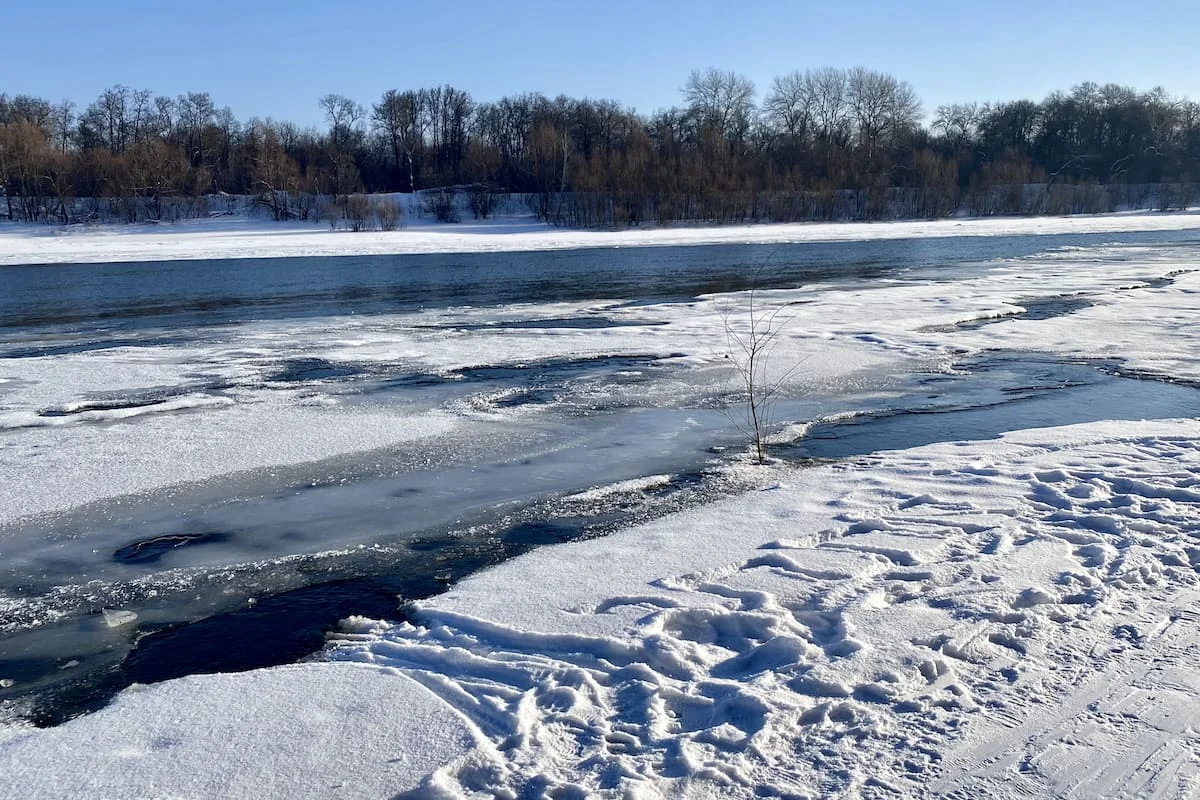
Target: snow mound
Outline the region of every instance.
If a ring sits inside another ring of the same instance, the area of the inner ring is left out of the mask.
[[[672,475],[653,475],[619,482],[603,486],[594,487],[584,491],[567,496],[563,500],[570,502],[590,502],[602,499],[616,494],[652,490],[669,484],[672,479]]]

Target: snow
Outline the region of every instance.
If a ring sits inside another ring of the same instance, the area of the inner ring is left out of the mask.
[[[588,502],[627,492],[648,490],[668,484],[672,479],[672,475],[652,475],[592,488],[575,494],[566,496],[563,500],[573,502]]]
[[[120,627],[136,621],[138,615],[135,612],[124,610],[103,608],[102,611],[102,617],[106,625],[111,628]]]
[[[935,789],[950,796],[1181,797],[1200,789],[1200,698],[1194,677],[1200,666],[1200,540],[1200,422],[1181,420],[1021,431],[990,442],[941,444],[809,469],[761,469],[761,490],[603,538],[538,550],[468,579],[441,596],[414,605],[410,622],[394,626],[350,619],[326,662],[231,676],[194,677],[125,693],[114,706],[52,730],[24,734],[0,746],[0,783],[53,795],[69,786],[71,796],[287,797],[341,784],[350,796],[389,797],[419,782],[416,796],[810,797],[827,796],[920,797]]]
[[[1184,797],[1200,792],[1200,420],[1171,419],[1018,430],[989,441],[957,441],[809,467],[729,467],[755,491],[593,540],[543,548],[468,578],[444,594],[412,605],[405,624],[348,619],[322,661],[237,675],[199,676],[128,690],[112,706],[49,731],[0,726],[0,797],[209,797],[662,797]],[[496,426],[518,431],[522,413],[469,396],[456,408],[375,406],[316,388],[263,388],[272,364],[295,355],[447,375],[463,367],[621,353],[679,354],[653,382],[617,390],[649,406],[681,407],[708,395],[722,368],[726,320],[743,319],[751,296],[742,292],[675,304],[629,306],[598,301],[247,324],[147,356],[132,349],[6,361],[0,417],[10,448],[0,464],[0,521],[246,468],[293,463]],[[919,368],[951,374],[962,359],[991,349],[1040,351],[1168,381],[1199,382],[1200,245],[1063,248],[985,265],[955,283],[917,280],[756,292],[757,308],[798,310],[780,340],[779,364],[802,361],[802,394],[856,385],[886,391],[889,377]],[[0,259],[155,257],[148,236],[198,257],[296,252],[323,240],[348,246],[535,247],[645,244],[754,237],[956,235],[1198,227],[1200,215],[1128,215],[1105,217],[604,233],[490,227],[361,235],[213,227],[209,233],[129,232],[40,237],[0,232]],[[172,395],[120,419],[94,400],[96,391],[186,386],[194,372],[212,374],[225,388]],[[639,326],[487,329],[499,313],[529,320],[600,314]],[[564,499],[582,502],[661,486],[670,477],[656,474],[588,488]],[[1072,310],[1040,319],[1034,309],[1066,300]],[[132,612],[105,610],[105,620],[123,626]]]
[[[446,764],[426,782],[461,795],[477,792],[518,795],[532,785],[616,796],[921,796],[929,787],[995,797],[1183,796],[1200,787],[1196,669],[1200,667],[1196,526],[1200,488],[1200,423],[1181,421],[1125,425],[1105,424],[1009,434],[1000,442],[936,445],[808,471],[774,473],[771,488],[599,540],[542,550],[464,581],[443,596],[418,604],[410,623],[388,628],[360,621],[333,652],[333,658],[393,667],[435,690],[497,745]]]
[[[261,219],[223,217],[154,225],[112,225],[66,229],[14,224],[0,225],[0,265],[156,261],[162,260],[371,255],[417,253],[555,250],[579,248],[723,244],[766,244],[964,236],[989,236],[1177,230],[1200,229],[1200,213],[1127,212],[1107,215],[1061,217],[952,219],[873,223],[809,223],[716,227],[671,227],[612,230],[582,230],[558,228],[536,222],[532,217],[504,217],[483,221],[439,226],[428,219],[414,218],[406,229],[389,232],[336,232],[308,223],[276,223]]]
[[[349,669],[330,664],[311,664],[252,673],[195,676],[157,685],[130,689],[102,714],[83,718],[57,729],[21,734],[2,744],[5,767],[0,777],[0,796],[18,798],[245,798],[325,796],[343,798],[381,798],[415,787],[427,771],[426,765],[464,754],[475,744],[471,730],[455,713],[410,679],[391,670],[370,667]],[[395,752],[382,732],[397,724],[423,731],[403,752]],[[345,728],[338,721],[355,719],[357,728]],[[203,695],[203,704],[191,702]]]

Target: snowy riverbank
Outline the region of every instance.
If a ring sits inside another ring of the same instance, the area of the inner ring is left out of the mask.
[[[1175,421],[1025,431],[991,442],[937,445],[813,469],[771,471],[764,490],[602,539],[543,549],[480,575],[415,608],[412,623],[394,627],[352,620],[328,662],[239,675],[198,677],[128,692],[113,707],[53,730],[17,735],[0,749],[0,794],[29,797],[234,797],[299,796],[380,797],[420,786],[417,796],[522,796],[536,786],[563,796],[709,797],[895,796],[1185,796],[1200,789],[1196,676],[1200,668],[1200,537],[1200,423]]]
[[[421,217],[411,219],[407,228],[392,232],[331,232],[327,226],[302,223],[276,223],[261,219],[226,217],[157,225],[109,225],[65,228],[0,223],[0,264],[79,263],[203,259],[371,255],[418,253],[527,251],[583,248],[723,244],[765,244],[968,236],[989,236],[1120,232],[1200,229],[1200,214],[1193,212],[1162,213],[1132,212],[1115,214],[1062,217],[952,219],[871,223],[814,223],[713,227],[634,228],[621,230],[579,230],[554,227],[536,222],[532,217],[504,217],[487,221],[440,225]]]

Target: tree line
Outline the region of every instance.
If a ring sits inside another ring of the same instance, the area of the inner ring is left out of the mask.
[[[1194,201],[1200,177],[1200,104],[1162,91],[1086,83],[1037,101],[953,104],[937,108],[928,121],[913,86],[891,75],[863,68],[822,67],[777,76],[761,97],[752,81],[730,70],[695,70],[684,81],[679,105],[644,116],[613,101],[524,93],[485,103],[452,86],[387,91],[369,106],[335,93],[317,100],[327,125],[322,129],[257,117],[244,122],[203,92],[167,97],[117,84],[83,108],[25,95],[0,95],[0,213],[13,220],[67,223],[90,219],[159,220],[208,212],[215,198],[249,195],[277,219],[314,219],[324,205],[344,210],[361,193],[440,190],[469,194],[472,213],[486,217],[498,192],[526,193],[539,217],[566,225],[619,225],[686,220],[722,221],[936,217],[964,211],[974,214],[1095,212],[1127,205],[1178,206]]]

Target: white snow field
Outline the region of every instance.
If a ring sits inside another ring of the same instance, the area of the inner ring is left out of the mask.
[[[783,473],[765,490],[607,538],[540,551],[465,581],[441,597],[417,605],[413,623],[388,628],[357,620],[332,657],[394,668],[428,687],[461,713],[491,746],[478,748],[437,771],[423,785],[428,794],[519,793],[541,785],[549,796],[737,797],[918,796],[933,792],[962,797],[1181,797],[1200,790],[1200,585],[1199,580],[1200,424],[1183,421],[1026,431],[989,443],[937,445],[804,472]]]
[[[730,467],[761,489],[591,541],[545,547],[469,578],[442,595],[413,604],[406,624],[349,619],[321,661],[236,675],[199,676],[128,690],[104,710],[46,731],[0,726],[0,798],[544,797],[999,797],[1184,797],[1200,795],[1200,420],[1167,419],[1020,430],[989,441],[956,441],[808,467]],[[538,410],[496,408],[477,398],[458,408],[377,406],[306,385],[290,391],[263,389],[263,376],[284,354],[360,363],[394,363],[434,375],[467,366],[620,353],[675,354],[664,377],[621,390],[648,406],[682,407],[710,393],[728,347],[722,320],[744,320],[749,294],[645,306],[596,301],[245,323],[184,344],[7,360],[2,374],[0,523],[226,473],[227,466],[193,457],[219,451],[237,469],[268,467],[492,427],[520,431]],[[776,358],[782,366],[803,358],[800,395],[851,385],[882,393],[915,369],[953,374],[955,362],[992,348],[1101,361],[1159,381],[1200,382],[1200,244],[1074,247],[980,265],[957,281],[883,280],[861,287],[810,286],[755,294],[758,309],[795,311]],[[128,233],[36,237],[0,232],[0,263],[148,258],[283,254],[270,237]],[[95,390],[186,385],[198,371],[231,388],[171,400],[187,404],[103,427],[75,412],[57,428],[44,427],[37,409],[79,407]],[[861,237],[1082,230],[1079,225],[1200,227],[1200,215],[1067,218],[827,227]],[[809,235],[822,225],[660,232],[701,242]],[[650,326],[488,329],[499,314],[520,320],[595,315]],[[436,229],[380,234],[293,234],[336,244],[430,236],[454,249],[471,241]],[[618,234],[540,230],[520,246],[572,247]],[[659,474],[595,487],[579,497],[656,486]],[[1023,313],[1047,302],[1071,302],[1067,314]],[[480,233],[475,248],[522,235]],[[200,434],[180,418],[190,413],[208,421]],[[292,425],[312,431],[299,443],[285,434]]]
[[[763,244],[817,241],[853,241],[934,237],[1186,230],[1200,228],[1200,213],[1123,212],[1112,214],[1063,217],[953,219],[870,223],[809,223],[714,227],[672,227],[613,230],[585,230],[558,228],[537,222],[530,216],[511,216],[482,221],[439,226],[427,218],[413,217],[408,228],[391,232],[332,232],[325,226],[307,223],[277,223],[259,218],[231,217],[183,221],[171,224],[111,225],[63,228],[35,225],[0,224],[0,265],[15,264],[119,262],[199,259],[371,255],[413,253],[553,250],[581,248],[749,243]]]

